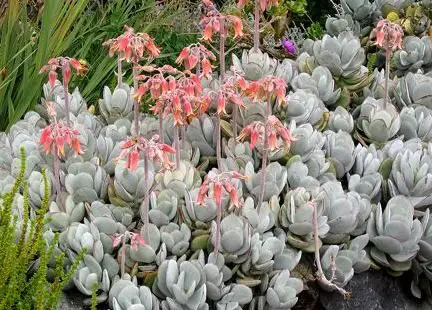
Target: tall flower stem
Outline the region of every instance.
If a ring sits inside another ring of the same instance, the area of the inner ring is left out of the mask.
[[[126,233],[125,233],[122,238],[122,245],[121,252],[122,250],[121,263],[121,279],[123,279],[125,273],[125,269],[126,253]]]
[[[149,193],[150,189],[148,186],[148,173],[149,175],[148,160],[146,153],[144,156],[144,185],[145,187],[144,198],[141,205],[141,218],[143,222],[143,229],[141,233],[144,238],[148,236],[149,217],[148,212],[149,214]]]
[[[233,133],[234,143],[238,142],[237,141],[237,137],[238,133],[237,130],[238,112],[238,108],[236,104],[234,104],[232,108],[233,108],[232,115],[232,123]]]
[[[253,36],[254,50],[255,53],[258,52],[260,43],[260,33],[259,29],[260,17],[260,10],[259,1],[257,0],[255,1],[254,18],[254,32]]]
[[[220,61],[220,78],[221,84],[223,83],[225,76],[225,43],[226,39],[225,26],[225,20],[223,16],[221,16],[220,19],[220,46],[219,51],[220,55],[219,63]]]
[[[160,143],[164,143],[164,134],[163,129],[164,131],[163,120],[163,112],[162,110],[159,114],[159,135]]]
[[[385,83],[384,90],[385,94],[384,103],[384,109],[385,109],[387,105],[388,95],[388,86],[390,75],[390,63],[391,53],[391,49],[386,49],[385,54],[386,61],[385,66],[385,75],[386,73],[385,79]]]
[[[184,148],[186,140],[186,126],[187,126],[185,123],[183,126],[182,124],[181,131],[181,144],[182,148]]]
[[[139,104],[138,100],[134,99],[134,126],[135,136],[139,136],[140,130],[139,118],[140,114],[139,108]],[[138,73],[136,68],[134,65],[133,70],[133,78],[134,92],[136,92],[138,88],[138,81],[136,77],[137,77],[137,73]]]
[[[225,21],[223,16],[221,16],[220,19],[220,49],[219,54],[220,60],[219,58],[220,66],[220,83],[223,84],[225,76],[225,40],[226,36],[225,31]],[[216,125],[216,149],[217,163],[219,170],[221,167],[221,127],[220,123],[221,121],[220,116],[221,115],[217,114]]]
[[[179,169],[180,165],[180,150],[179,133],[179,128],[176,124],[174,127],[174,145],[176,153],[175,155],[176,161],[176,169]]]
[[[221,201],[217,201],[217,209],[216,228],[216,232],[214,250],[214,255],[216,255],[217,256],[219,252],[220,240],[221,223],[222,215],[222,206]]]
[[[56,203],[59,208],[62,212],[65,212],[65,209],[61,202],[60,196],[61,194],[60,174],[60,161],[58,155],[57,157],[58,151],[57,145],[55,145],[54,163],[54,175],[55,179],[56,199]]]
[[[119,87],[122,83],[122,75],[123,77],[122,68],[122,62],[120,58],[121,57],[118,57],[117,62],[117,83]]]
[[[344,296],[344,298],[348,299],[351,297],[351,293],[340,287],[327,279],[322,269],[321,260],[319,250],[320,247],[319,242],[319,236],[318,227],[317,212],[315,203],[312,203],[311,206],[313,208],[312,217],[312,225],[314,238],[315,254],[315,261],[317,269],[316,276],[318,282],[322,285],[327,288],[331,291],[336,291]]]
[[[68,84],[65,79],[65,70],[64,66],[62,70],[63,76],[63,88],[65,97],[64,98],[65,102],[66,122],[67,126],[70,127],[70,108],[69,97],[68,88]]]
[[[264,123],[265,121],[264,130],[264,142],[262,160],[262,165],[260,177],[260,187],[258,203],[257,208],[257,212],[259,213],[263,202],[265,187],[265,181],[267,165],[269,145],[268,130],[268,119],[271,113],[271,96],[268,96],[267,104],[266,105]]]

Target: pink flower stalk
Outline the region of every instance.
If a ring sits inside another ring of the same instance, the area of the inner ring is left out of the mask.
[[[260,14],[268,9],[273,6],[277,6],[279,2],[279,0],[255,0],[254,19],[254,52],[258,52],[259,49],[260,39],[259,25],[260,19]],[[239,8],[243,8],[249,1],[250,0],[239,0],[238,5]]]
[[[196,43],[184,48],[183,49],[176,60],[176,64],[183,64],[186,70],[191,70],[196,67],[196,75],[200,78],[205,77],[211,80],[211,74],[214,67],[211,65],[211,61],[216,61],[216,56],[203,45],[199,43]]]
[[[143,246],[146,244],[144,239],[140,234],[127,231],[125,233],[121,234],[116,233],[112,236],[111,237],[113,243],[112,244],[113,248],[115,248],[122,244],[122,248],[121,249],[122,253],[121,260],[121,276],[123,277],[125,273],[126,250],[126,242],[127,242],[129,238],[131,242],[131,248],[135,250],[138,250],[138,246]]]
[[[257,81],[250,82],[246,92],[246,94],[255,101],[266,101],[266,105],[264,119],[264,124],[260,124],[256,122],[245,128],[243,130],[239,137],[242,139],[250,134],[251,138],[251,146],[255,146],[261,136],[263,136],[263,142],[262,167],[260,177],[260,191],[258,199],[258,204],[257,211],[259,212],[263,201],[264,193],[264,187],[267,164],[268,154],[269,149],[277,146],[277,135],[280,135],[288,147],[293,139],[289,132],[285,129],[277,118],[271,116],[272,102],[274,96],[278,105],[286,102],[285,95],[287,84],[281,78],[272,76],[266,76]]]
[[[231,171],[219,173],[215,172],[218,170],[212,169],[207,175],[199,190],[197,199],[196,203],[203,205],[208,197],[210,186],[212,183],[213,187],[213,194],[211,198],[216,202],[217,208],[216,230],[216,234],[214,251],[215,255],[218,254],[220,245],[220,229],[222,214],[222,190],[225,189],[225,191],[229,193],[231,202],[239,209],[240,205],[238,194],[238,190],[231,183],[232,179],[244,179],[248,178],[235,171]]]
[[[70,146],[73,151],[74,151],[75,155],[79,155],[83,153],[81,149],[79,138],[79,131],[75,130],[64,124],[60,121],[47,125],[43,130],[39,142],[43,147],[44,151],[48,154],[50,153],[55,156],[60,157],[64,156],[65,144]]]
[[[54,88],[57,77],[57,69],[61,68],[62,76],[62,80],[65,97],[66,123],[70,127],[70,121],[69,110],[70,112],[69,102],[68,85],[71,79],[72,70],[71,69],[75,70],[78,76],[82,75],[88,71],[87,63],[83,60],[78,60],[74,58],[66,57],[57,57],[49,60],[47,65],[43,65],[39,72],[40,73],[48,72],[49,79],[49,83],[52,89]]]
[[[55,107],[53,103],[46,101],[46,104],[48,115],[53,118],[53,122],[43,129],[40,138],[39,143],[47,154],[51,153],[54,158],[54,167],[53,167],[55,179],[56,197],[56,205],[64,212],[64,208],[61,203],[60,196],[61,192],[60,175],[60,157],[65,155],[64,150],[64,146],[65,144],[69,145],[76,155],[82,154],[79,138],[79,131],[73,129],[61,121],[57,121]]]
[[[168,156],[169,153],[175,153],[175,150],[170,146],[159,142],[159,135],[155,135],[149,140],[141,136],[135,136],[122,142],[121,147],[122,150],[117,160],[127,157],[126,166],[127,168],[133,171],[137,169],[141,153],[144,155],[144,183],[146,187],[144,194],[145,195],[141,205],[140,211],[144,225],[144,229],[147,229],[149,223],[148,212],[149,194],[150,188],[147,187],[148,183],[148,160],[152,160],[158,162],[160,162],[165,169],[171,169],[172,164]]]
[[[267,132],[268,138],[269,150],[272,151],[280,149],[278,142],[278,136],[282,139],[284,145],[284,149],[288,151],[292,143],[292,142],[296,140],[292,135],[290,131],[286,128],[276,116],[272,115],[268,119],[267,125],[268,127]],[[238,139],[242,141],[249,137],[250,137],[250,148],[253,149],[258,143],[263,144],[265,139],[265,126],[263,122],[259,121],[255,121],[250,124],[243,129],[239,135]]]
[[[385,83],[385,87],[384,109],[387,103],[388,97],[388,83],[390,76],[390,61],[393,51],[397,50],[402,48],[402,44],[404,33],[402,27],[399,25],[391,22],[386,19],[381,19],[377,24],[376,28],[372,31],[371,35],[376,36],[376,40],[375,44],[379,47],[385,49],[386,65],[385,71],[386,75]]]

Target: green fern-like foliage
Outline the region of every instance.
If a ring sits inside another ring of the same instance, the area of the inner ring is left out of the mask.
[[[63,267],[65,258],[63,254],[53,257],[53,253],[59,236],[55,236],[53,241],[48,246],[43,237],[44,229],[44,216],[47,211],[49,202],[49,191],[46,173],[43,171],[45,190],[42,206],[37,212],[35,216],[31,217],[28,196],[28,185],[24,178],[26,155],[22,147],[21,152],[21,163],[20,172],[11,191],[3,194],[0,209],[0,267],[0,310],[9,310],[13,309],[26,310],[34,309],[39,310],[56,309],[62,290],[71,279],[83,256],[84,252],[79,255],[69,270],[65,271]],[[22,187],[24,200],[22,217],[19,222],[14,212],[15,199]],[[56,266],[54,274],[48,281],[48,263],[55,258]]]

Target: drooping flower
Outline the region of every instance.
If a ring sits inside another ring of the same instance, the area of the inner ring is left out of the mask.
[[[130,234],[131,238],[131,248],[137,250],[139,245],[143,246],[145,245],[145,241],[143,237],[140,234],[131,232]]]
[[[286,102],[285,96],[287,85],[285,81],[281,78],[273,76],[266,76],[257,81],[250,82],[247,89],[246,88],[246,93],[249,97],[255,101],[261,100],[262,101],[267,101],[273,97],[276,97],[277,103],[279,105]]]
[[[48,154],[50,153],[56,156],[60,157],[64,155],[65,144],[69,145],[76,155],[82,154],[81,146],[79,139],[79,131],[71,128],[63,123],[62,121],[56,121],[51,124],[45,127],[42,131],[39,142],[43,147],[44,151]]]
[[[170,169],[172,164],[168,157],[168,153],[175,153],[175,150],[170,146],[166,144],[159,143],[159,135],[154,135],[151,139],[147,139],[141,136],[131,137],[122,142],[121,147],[122,150],[119,155],[117,159],[127,158],[126,163],[127,168],[132,170],[132,171],[137,169],[141,153],[142,154],[151,160],[153,160],[161,163],[165,168]]]
[[[297,51],[297,49],[295,43],[290,40],[286,39],[282,39],[281,42],[282,46],[287,54],[291,56],[295,55]]]
[[[118,54],[120,59],[129,62],[138,63],[143,57],[145,53],[147,57],[155,57],[159,56],[160,52],[159,48],[155,45],[154,40],[151,36],[146,33],[135,33],[133,28],[125,25],[125,32],[118,37],[107,41],[102,44],[109,47],[109,55],[112,56],[116,53]]]
[[[224,189],[230,194],[230,199],[234,206],[240,207],[240,205],[237,188],[235,188],[231,182],[232,179],[245,179],[246,177],[237,172],[233,171],[218,173],[216,169],[212,169],[207,175],[206,178],[200,188],[198,194],[196,203],[201,205],[205,204],[206,199],[210,188],[210,184],[213,184],[213,193],[212,197],[219,207],[222,202],[222,190]]]
[[[78,76],[80,76],[84,74],[88,71],[88,67],[87,63],[83,60],[79,60],[74,58],[66,57],[58,57],[54,58],[51,58],[46,65],[42,66],[39,72],[40,73],[48,72],[49,78],[49,83],[52,88],[54,87],[57,76],[57,69],[61,69],[63,73],[63,83],[67,85],[71,78],[71,67],[75,70]]]
[[[381,19],[377,24],[376,28],[372,31],[372,35],[376,35],[376,40],[375,44],[381,48],[388,50],[394,51],[402,48],[402,44],[404,33],[402,27],[398,24],[390,22],[386,19]]]
[[[212,66],[210,61],[215,61],[216,59],[215,55],[210,51],[203,45],[199,43],[183,48],[175,62],[178,64],[183,64],[186,70],[191,70],[196,67],[199,63],[202,70],[200,77],[204,76],[209,79],[211,78],[210,74],[212,73],[212,68],[215,66]]]
[[[200,26],[203,30],[203,34],[202,41],[212,42],[212,38],[215,33],[220,33],[221,29],[225,30],[225,34],[227,30],[231,29],[234,33],[234,39],[239,38],[243,36],[243,26],[242,21],[239,17],[232,15],[225,15],[221,14],[214,4],[209,0],[203,1],[207,11],[206,15],[202,18],[200,22]],[[224,21],[224,27],[221,27],[221,21]]]
[[[292,142],[296,140],[292,135],[290,131],[286,128],[276,116],[272,115],[268,117],[267,126],[267,132],[270,152],[279,149],[278,140],[278,136],[282,139],[284,146],[285,150],[288,151],[292,143]],[[264,146],[265,130],[265,124],[260,121],[256,121],[243,128],[238,137],[238,140],[242,141],[249,137],[250,137],[250,148],[253,149],[259,142]]]

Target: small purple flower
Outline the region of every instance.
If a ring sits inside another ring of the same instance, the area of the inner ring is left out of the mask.
[[[295,43],[290,40],[286,39],[282,39],[281,42],[284,49],[287,54],[291,56],[296,54],[297,49]]]

